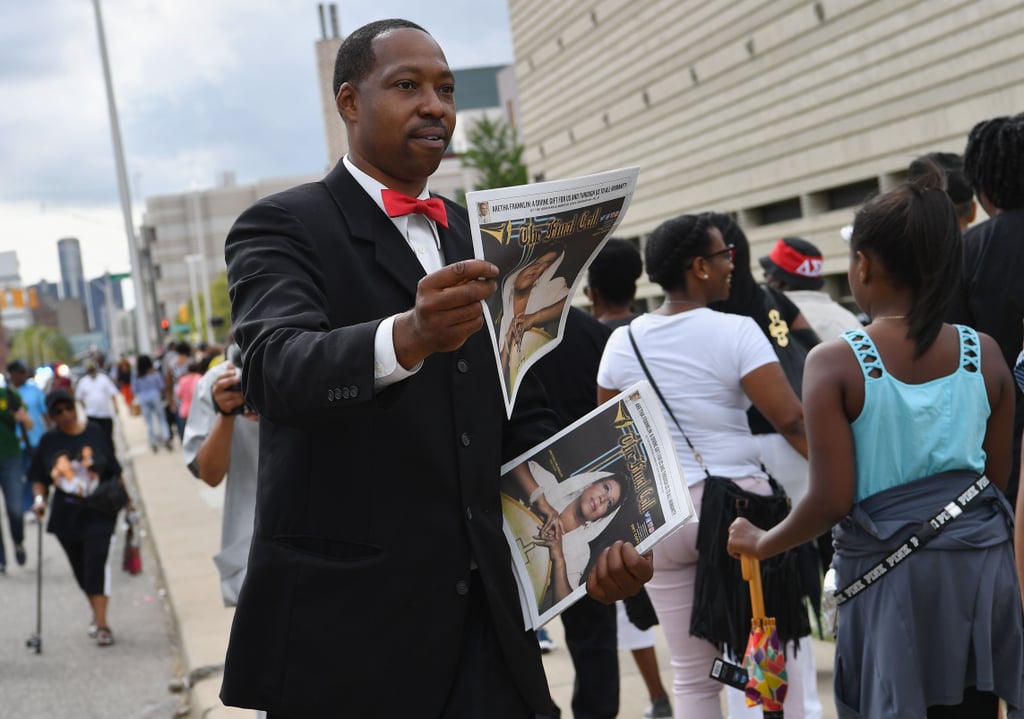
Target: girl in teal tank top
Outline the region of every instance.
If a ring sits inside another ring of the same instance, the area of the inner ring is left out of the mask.
[[[810,489],[783,522],[766,532],[739,518],[730,526],[729,554],[764,558],[792,548],[834,527],[834,564],[840,589],[854,582],[901,547],[913,529],[922,525],[983,472],[991,482],[957,521],[948,523],[934,540],[840,606],[836,651],[835,696],[838,717],[952,717],[996,719],[1000,698],[1014,711],[1024,707],[1024,629],[1008,505],[1002,494],[1009,475],[1014,394],[1010,373],[994,340],[970,328],[943,323],[949,297],[959,285],[962,262],[961,237],[955,211],[944,191],[941,170],[933,166],[928,174],[868,201],[856,214],[850,241],[849,282],[855,300],[871,319],[870,326],[817,346],[808,356],[804,372],[803,400],[809,450]],[[1016,558],[1024,563],[1024,545]]]
[[[978,334],[969,327],[957,325],[960,343],[960,357],[957,369],[951,374],[918,384],[903,383],[887,372],[879,352],[866,331],[845,332],[843,337],[854,352],[864,376],[864,401],[861,413],[851,424],[855,448],[856,488],[855,501],[860,501],[880,491],[930,475],[950,470],[969,469],[980,474],[984,472],[986,455],[982,445],[990,409],[981,368]]]

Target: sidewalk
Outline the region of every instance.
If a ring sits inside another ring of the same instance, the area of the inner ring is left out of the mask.
[[[139,497],[153,544],[160,563],[178,629],[185,673],[209,675],[196,680],[190,691],[192,716],[207,719],[252,718],[253,711],[224,707],[219,700],[220,676],[233,610],[224,607],[220,595],[219,578],[211,557],[219,550],[223,486],[215,489],[194,478],[185,466],[180,446],[176,443],[173,452],[162,449],[155,455],[149,448],[143,419],[122,412],[122,430],[134,465]],[[574,670],[563,638],[561,622],[556,620],[547,625],[559,648],[543,657],[552,695],[566,718],[570,717]],[[629,652],[620,652],[620,718],[640,719],[649,703],[644,683]],[[823,719],[835,719],[832,697],[832,644],[815,642],[819,694],[824,708]],[[663,684],[671,691],[672,675],[667,647],[659,630],[657,652]]]
[[[162,448],[155,454],[149,449],[144,420],[122,411],[122,430],[134,466],[139,502],[142,506],[147,528],[158,558],[178,630],[185,675],[209,674],[206,678],[197,679],[190,692],[192,716],[208,719],[251,718],[254,712],[224,707],[219,700],[220,677],[233,611],[222,604],[218,572],[211,558],[219,551],[223,486],[215,489],[194,478],[186,467],[178,442],[170,452]]]

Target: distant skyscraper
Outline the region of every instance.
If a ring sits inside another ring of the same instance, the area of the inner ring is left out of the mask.
[[[109,341],[109,313],[107,307],[107,280],[105,275],[88,281],[88,299],[87,308],[90,314],[89,320],[92,330],[107,335]],[[110,293],[113,310],[120,310],[124,308],[121,284],[121,280],[115,280],[110,283]]]
[[[78,299],[85,304],[86,300],[84,271],[82,263],[80,245],[77,238],[65,238],[58,240],[57,244],[61,274],[61,299]]]
[[[74,299],[79,301],[86,311],[88,329],[95,329],[96,325],[91,296],[87,289],[82,262],[80,244],[78,238],[62,238],[57,242],[61,274],[61,299],[66,300]]]

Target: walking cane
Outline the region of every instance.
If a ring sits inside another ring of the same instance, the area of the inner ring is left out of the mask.
[[[43,519],[39,518],[37,521],[38,532],[37,537],[37,587],[36,620],[36,631],[26,642],[27,647],[34,650],[37,655],[42,653],[41,620],[42,622],[42,571]]]

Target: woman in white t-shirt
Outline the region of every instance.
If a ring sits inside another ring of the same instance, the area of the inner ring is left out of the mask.
[[[752,402],[801,455],[807,454],[802,408],[767,340],[751,318],[710,311],[707,303],[728,298],[733,252],[706,214],[681,216],[663,223],[650,235],[645,248],[645,262],[650,280],[662,286],[666,299],[658,309],[634,319],[630,326],[641,354],[668,405],[712,475],[731,477],[744,490],[769,495],[770,485],[760,465],[758,445],[749,430],[746,413]],[[654,576],[647,586],[673,657],[675,706],[694,719],[721,719],[720,683],[708,677],[713,660],[720,654],[712,643],[689,635],[697,564],[697,526],[693,522],[660,543],[654,553]],[[646,378],[629,340],[628,327],[620,327],[608,339],[598,373],[598,396],[602,403],[635,382]],[[669,423],[695,507],[700,507],[705,474],[677,427]],[[801,707],[796,702],[791,711],[787,704],[787,717],[803,717]]]

